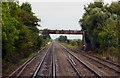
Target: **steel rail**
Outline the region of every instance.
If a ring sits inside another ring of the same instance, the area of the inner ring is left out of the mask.
[[[94,70],[88,65],[81,60],[77,57],[74,55],[67,49],[62,45],[60,44],[65,50],[77,60],[81,63],[92,72],[96,75],[97,78],[102,78],[102,75],[100,74]]]
[[[16,78],[20,76],[20,75],[29,64],[37,57],[34,57],[31,61],[26,64],[25,65],[17,75]]]
[[[72,67],[75,71],[79,78],[83,78],[82,74],[81,74],[75,66],[70,59],[67,58],[68,61]]]
[[[26,68],[27,65],[29,65],[36,58],[37,54],[33,56],[34,56],[26,61],[26,62],[24,62],[22,65],[14,71],[7,78],[9,78],[15,75],[17,77],[20,76],[20,74],[22,73],[25,68]],[[41,49],[40,51],[38,51],[38,53],[46,48],[46,46]],[[18,72],[18,73],[17,72]],[[17,74],[16,74],[17,73]]]
[[[31,58],[29,59],[25,62],[19,67],[8,76],[7,78],[9,78],[13,76],[16,76],[16,78],[19,76],[20,76],[20,75],[26,67],[27,66],[36,58],[37,54],[35,55]],[[43,47],[39,52],[38,50],[38,53],[46,48],[47,47]]]
[[[79,78],[83,78],[83,75],[78,71],[78,69],[75,67],[75,65],[72,63],[71,58],[70,59],[68,55],[67,55],[62,51],[64,55],[67,57],[67,60],[70,64],[74,70],[75,71]],[[68,58],[69,58],[69,59]]]
[[[100,58],[96,56],[90,55],[87,54],[87,55],[84,53],[80,53],[84,56],[87,57],[92,60],[110,69],[111,70],[115,71],[117,74],[120,74],[120,65],[116,64],[106,60]],[[109,64],[111,65],[106,65],[108,64],[102,63],[104,62],[107,62]],[[114,67],[109,66],[112,65],[117,67],[114,68]],[[95,60],[98,59],[99,61]],[[74,51],[77,52],[79,51]],[[72,49],[72,51],[73,51],[73,50]],[[104,61],[102,62],[101,61],[102,61]]]
[[[107,60],[99,58],[99,57],[89,54],[86,54],[97,59],[108,63],[117,67],[120,68],[120,65]],[[80,51],[76,50],[74,51],[78,52]],[[82,50],[81,50],[84,55],[85,53],[84,54]]]
[[[119,68],[120,68],[120,65],[114,63],[110,61],[102,59],[96,56],[90,55],[90,56],[98,59],[108,63],[114,65]]]
[[[120,73],[120,71],[113,68],[99,61],[98,61],[95,59],[87,55],[81,53],[82,55],[98,63],[114,71],[118,73]]]
[[[81,54],[86,57],[87,57],[92,60],[110,69],[111,70],[115,71],[115,72],[120,74],[120,65],[113,63],[110,61],[105,60],[100,58],[96,56],[90,55],[87,54],[86,56],[86,54],[82,52]],[[109,66],[111,65],[116,66],[115,68],[113,67]],[[102,63],[104,62],[108,63],[108,64]],[[97,58],[98,60],[99,61],[96,60]],[[77,50],[76,52],[78,52]],[[108,65],[109,63],[110,65]]]
[[[23,67],[30,62],[32,61],[30,60],[33,60],[35,56],[33,56],[33,57],[25,62],[18,68],[7,77],[8,78],[13,76],[18,72],[19,72],[20,69],[21,71]]]
[[[36,78],[36,76],[42,65],[49,51],[49,50],[53,44],[51,44],[49,48],[48,48],[41,61],[38,65],[35,71],[32,76],[32,78]]]
[[[53,78],[56,78],[56,67],[55,58],[55,54],[54,45],[53,47],[53,52],[52,57],[53,55],[52,60],[52,74]]]

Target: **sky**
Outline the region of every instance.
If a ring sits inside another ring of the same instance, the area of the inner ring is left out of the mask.
[[[83,1],[79,0],[21,0],[19,1],[21,5],[22,2],[26,2],[26,1],[30,3],[32,7],[32,11],[34,12],[37,17],[41,19],[40,25],[42,26],[38,28],[41,29],[46,29],[44,28],[51,29],[55,29],[59,30],[60,29],[81,30],[81,29],[80,25],[78,21],[81,19],[84,12],[84,5],[86,5],[90,3],[91,2],[93,2],[93,0],[89,0],[89,3],[88,0],[81,0]],[[82,35],[70,35],[66,34],[68,35],[64,34],[52,34],[54,35],[50,35],[52,39],[54,39],[60,36],[61,35],[65,35],[69,38],[67,39],[82,39]],[[111,3],[112,1],[116,1],[114,0],[104,0],[105,3]]]

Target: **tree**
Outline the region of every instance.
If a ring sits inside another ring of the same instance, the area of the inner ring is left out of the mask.
[[[63,35],[59,36],[58,40],[61,42],[67,42],[67,36],[61,36]]]
[[[119,15],[120,10],[119,12],[120,7],[119,3],[114,2],[110,5],[106,4],[108,5],[103,5],[103,3],[99,2],[94,2],[96,3],[92,3],[87,6],[89,7],[85,7],[85,12],[82,19],[80,19],[79,24],[80,22],[83,31],[87,33],[90,38],[90,42],[92,43],[92,47],[96,50],[106,51],[112,48],[114,48],[114,52],[117,52],[118,47],[119,27],[120,29],[119,25],[120,27],[119,18],[120,20]]]
[[[12,54],[14,52],[15,48],[14,44],[16,39],[17,41],[19,39],[18,34],[19,34],[19,30],[17,29],[16,28],[16,27],[19,23],[15,18],[10,16],[10,12],[8,3],[2,3],[2,8],[3,6],[2,11],[2,44],[4,44],[2,49],[3,51],[3,58],[7,57],[6,58],[8,61],[10,57],[13,57]]]
[[[32,9],[31,4],[30,4],[27,2],[26,2],[21,5],[21,9],[22,9],[30,13],[31,11],[32,13]]]
[[[37,28],[39,19],[32,13],[31,5],[28,3],[23,3],[22,6],[19,6],[17,2],[13,2],[7,3],[8,2],[3,2],[2,5],[2,43],[5,45],[1,46],[4,48],[2,48],[3,52],[2,55],[3,53],[3,59],[8,61],[12,61],[12,62],[14,61],[13,58],[18,57],[22,58],[23,56],[23,58],[29,56],[30,53],[37,50],[43,45],[42,41],[43,37],[39,37],[39,30]],[[21,59],[17,58],[19,59],[18,61]]]
[[[46,39],[45,40],[43,36],[39,36],[39,29],[36,27],[39,26],[38,22],[40,21],[37,16],[36,17],[34,13],[32,13],[31,5],[28,3],[23,3],[21,7],[17,2],[2,2],[2,45],[2,50],[3,66],[3,76],[5,75],[6,77],[6,71],[8,75],[9,74],[11,74],[6,70],[10,69],[9,66],[12,65],[14,66],[14,64],[18,63],[22,60],[30,55],[31,53],[36,52],[43,46],[45,46],[49,40],[48,38]]]

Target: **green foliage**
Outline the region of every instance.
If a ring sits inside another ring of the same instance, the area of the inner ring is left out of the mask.
[[[82,47],[82,41],[79,39],[75,39],[73,40],[67,39],[67,36],[61,36],[63,35],[59,36],[56,40],[60,41],[60,42],[64,43],[69,46],[79,47],[79,48]],[[69,47],[69,48],[70,48],[71,47]]]
[[[116,20],[114,20],[111,18],[107,20],[104,24],[106,26],[103,26],[103,30],[99,33],[99,40],[102,47],[102,48],[107,47],[114,47],[112,46],[117,47],[118,43],[118,36],[116,30],[117,32],[117,25],[115,24],[117,24]]]
[[[67,40],[67,36],[62,36],[62,35],[57,39],[61,42],[66,42]]]
[[[30,4],[27,2],[26,2],[21,5],[21,9],[26,10],[24,11],[31,12],[32,11],[31,4]]]
[[[105,5],[104,6],[102,2],[94,2],[96,3],[92,3],[87,6],[89,7],[85,7],[85,12],[82,19],[80,19],[79,23],[81,24],[82,30],[86,32],[90,38],[90,40],[92,44],[92,48],[94,48],[96,50],[100,49],[98,50],[104,51],[110,49],[112,47],[114,51],[118,51],[118,46],[119,44],[118,43],[120,38],[118,34],[120,34],[119,32],[120,32],[119,30],[120,26],[120,20],[119,22],[120,16],[120,4],[117,2],[113,2],[113,3],[109,5],[107,5],[109,4]]]
[[[113,3],[109,6],[107,8],[108,11],[115,14],[120,15],[120,10],[119,12],[120,8],[120,3],[118,2],[111,2]]]
[[[82,40],[78,39],[73,39],[75,40],[67,40],[67,44],[74,46],[81,47],[82,47]]]
[[[6,59],[9,60],[9,59],[7,58],[12,57],[12,53],[14,52],[15,46],[14,47],[15,40],[18,40],[19,39],[18,34],[19,34],[19,30],[17,29],[16,28],[16,27],[19,23],[15,18],[10,16],[10,11],[8,7],[9,7],[8,4],[9,3],[2,3],[3,8],[2,11],[2,17],[3,15],[2,20],[2,43],[5,45],[2,46],[3,48],[2,47],[3,51],[3,59],[6,55],[7,56]]]
[[[38,22],[40,22],[40,19],[32,13],[32,8],[30,4],[28,3],[24,3],[20,6],[17,2],[2,2],[2,45],[3,43],[2,48],[2,52],[3,50],[2,56],[3,60],[6,64],[2,67],[8,69],[6,68],[10,65],[6,65],[12,63],[14,63],[12,64],[17,63],[24,58],[28,57],[31,53],[36,52],[43,46],[45,46],[49,40],[48,39],[44,39],[44,37],[43,36],[39,36],[39,31],[37,27],[38,26],[39,26]],[[4,71],[3,72],[4,74]]]

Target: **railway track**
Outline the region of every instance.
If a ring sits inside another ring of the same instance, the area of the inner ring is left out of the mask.
[[[17,78],[19,75],[20,77],[20,75],[26,67],[27,66],[36,58],[35,56],[33,57],[29,60],[24,63],[17,69],[6,78],[13,78],[13,77]]]
[[[53,45],[53,51],[52,64],[52,74],[53,78],[56,78],[56,63],[55,59],[56,59],[55,53],[54,49],[55,50]]]
[[[102,61],[106,62],[115,66],[119,68],[120,68],[120,65],[107,60],[105,60],[93,55],[89,55],[91,56]]]
[[[68,59],[65,61],[69,61],[68,62],[74,70],[76,74],[74,74],[78,76],[76,77],[83,78],[90,77],[99,78],[103,78],[103,76],[106,76],[100,72],[99,71],[99,70],[94,69],[91,65],[84,61],[89,61],[93,63],[93,64],[97,64],[95,65],[96,67],[97,65],[103,67],[101,68],[105,68],[103,71],[103,69],[99,69],[104,72],[102,73],[106,72],[104,70],[105,70],[108,72],[106,73],[111,72],[115,73],[114,77],[115,76],[120,76],[120,66],[116,64],[110,62],[99,58],[98,57],[94,57],[94,56],[83,53],[78,53],[82,55],[80,56],[87,59],[83,60],[77,57],[78,56],[68,49],[66,48],[62,45],[58,43],[57,45],[60,47],[61,47],[62,54],[64,54],[64,56]],[[49,77],[56,78],[56,63],[55,58],[56,60],[55,49],[55,44],[53,43],[52,44],[51,43],[47,49],[47,50],[44,54],[44,55],[38,65],[38,62],[36,67],[35,65],[35,69],[36,68],[32,74],[32,78],[46,77]],[[20,74],[24,73],[24,71],[27,67],[28,69],[28,65],[30,66],[33,61],[36,60],[37,56],[36,58],[37,55],[35,55],[35,56],[31,58],[31,59],[27,61],[11,74],[10,74],[8,78],[17,78],[23,75]]]
[[[87,54],[82,53],[82,55],[100,64],[104,66],[105,67],[106,67],[116,73],[118,73],[116,74],[120,76],[120,66],[113,63],[107,62],[109,61],[102,60],[99,58],[94,57],[90,55],[85,55]]]
[[[113,63],[110,61],[105,60],[100,58],[99,57],[88,54],[82,52],[81,54],[80,52],[80,54],[89,59],[103,66],[104,68],[108,68],[110,72],[111,71],[116,75],[113,77],[116,77],[120,76],[120,65]]]
[[[37,57],[37,54],[35,55],[30,59],[28,60],[24,63],[18,68],[14,71],[7,77],[5,78],[14,78],[12,77],[16,78],[20,77],[23,72],[27,66],[33,62]],[[38,52],[38,53],[42,51],[46,48],[48,47],[45,47],[43,48],[39,51]]]
[[[70,64],[74,70],[77,76],[81,78],[83,78],[82,74],[81,74],[75,66],[75,64],[71,58],[69,57],[63,52],[63,53],[67,58],[67,60]]]
[[[42,60],[37,67],[32,77],[33,78],[46,77],[54,77],[55,78],[56,76],[56,66],[55,61],[54,48],[53,43],[51,46],[46,52],[43,58],[42,59]],[[51,48],[52,46],[52,50]]]
[[[100,66],[100,69],[102,72],[107,74],[108,71],[109,76],[115,77],[119,77],[120,75],[120,66],[111,62],[104,60],[94,56],[86,54],[87,53],[82,53],[78,52],[82,55],[83,58],[83,56],[89,60],[92,60],[91,61],[92,62],[96,62],[96,66],[97,64],[99,68]],[[102,68],[102,69],[101,70],[101,68]],[[110,73],[111,73],[111,74],[110,75]],[[104,77],[105,77],[105,76],[104,75]],[[107,77],[107,76],[106,75],[106,77]],[[90,62],[90,61],[89,61],[89,62]]]
[[[118,72],[119,74],[120,70],[120,65],[112,62],[112,61],[107,60],[99,58],[99,57],[89,54],[88,54],[84,52],[81,53],[81,54],[91,59],[93,59],[97,61],[101,62],[111,68],[114,68],[116,72]],[[77,49],[76,52],[79,52]]]
[[[98,61],[106,66],[107,66],[111,69],[115,71],[115,72],[120,74],[120,65],[118,64],[116,64],[110,61],[102,59],[96,56],[89,54],[87,54],[83,52],[81,54],[85,56],[85,57],[89,57],[88,58],[96,61],[97,63]],[[78,51],[77,50],[77,52],[78,52]]]
[[[72,67],[75,71],[78,76],[78,77],[82,78],[91,77],[98,78],[102,78],[102,75],[95,71],[81,60],[77,57],[74,55],[68,50],[63,46],[61,45],[62,48],[64,52],[63,52],[66,56],[68,61],[71,65]]]

